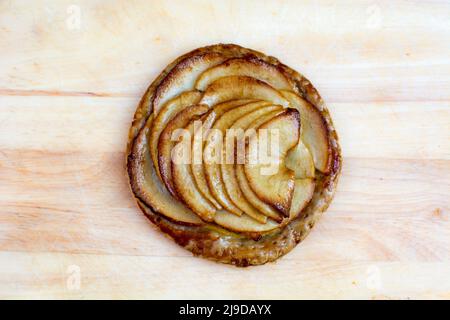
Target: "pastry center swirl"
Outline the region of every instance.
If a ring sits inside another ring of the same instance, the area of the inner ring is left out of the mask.
[[[229,58],[211,53],[190,58],[176,65],[158,87],[152,100],[153,114],[148,120],[146,140],[150,160],[146,174],[150,177],[152,171],[161,186],[173,201],[184,207],[183,214],[160,210],[173,220],[183,223],[195,216],[197,223],[215,225],[234,232],[251,233],[267,232],[279,228],[300,215],[313,196],[316,172],[326,173],[329,168],[325,135],[320,124],[322,120],[316,109],[300,96],[291,80],[275,66],[256,58]]]

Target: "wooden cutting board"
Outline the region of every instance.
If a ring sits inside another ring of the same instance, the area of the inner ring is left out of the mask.
[[[450,298],[450,3],[445,1],[327,1],[64,1],[0,1],[0,298],[360,298],[379,299]],[[339,134],[344,156],[344,166],[337,194],[329,210],[303,243],[278,262],[258,267],[241,269],[196,258],[163,236],[138,210],[129,191],[124,166],[124,153],[129,125],[137,103],[150,81],[175,57],[197,47],[221,42],[238,44],[270,54],[303,73],[314,83],[327,103]]]

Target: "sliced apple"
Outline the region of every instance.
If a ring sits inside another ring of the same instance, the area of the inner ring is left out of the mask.
[[[207,70],[200,75],[196,82],[195,87],[198,90],[204,91],[210,84],[220,78],[228,76],[249,76],[265,82],[278,90],[292,90],[292,85],[282,72],[275,66],[257,58],[233,58],[226,61]]]
[[[290,102],[292,106],[300,112],[302,126],[301,135],[301,139],[312,155],[316,169],[324,173],[328,173],[331,168],[331,148],[328,130],[324,119],[319,110],[305,100],[301,98],[295,93],[288,91],[280,91]]]
[[[250,186],[260,199],[278,210],[286,216],[288,216],[294,190],[294,172],[284,166],[284,159],[288,151],[298,143],[300,132],[300,116],[298,111],[294,109],[288,109],[284,112],[258,128],[258,133],[249,140],[249,146],[246,151],[245,173]],[[251,150],[259,150],[258,147],[268,142],[262,140],[264,136],[262,130],[266,129],[269,135],[277,134],[278,139],[277,144],[278,148],[270,148],[271,157],[269,166],[261,160],[261,154],[259,154],[257,159],[252,160]]]
[[[157,147],[159,138],[161,133],[168,122],[179,112],[189,106],[196,104],[200,100],[201,96],[201,92],[197,91],[190,91],[179,94],[180,95],[165,103],[160,110],[158,114],[154,119],[150,134],[150,150],[153,161],[158,174],[160,177],[157,155],[158,154]]]
[[[289,214],[290,220],[294,219],[299,216],[304,208],[308,205],[311,200],[313,196],[315,187],[315,183],[314,179],[295,179],[295,187],[290,210]]]
[[[235,108],[223,114],[214,124],[210,133],[207,137],[203,154],[203,167],[205,172],[205,176],[210,190],[213,195],[220,204],[226,209],[234,214],[241,215],[243,211],[234,204],[227,193],[225,187],[221,174],[220,163],[223,162],[222,158],[223,137],[226,129],[230,127],[236,120],[246,114],[269,104],[267,101],[249,103]],[[214,151],[216,150],[219,152],[217,161],[215,162],[210,160],[210,150]],[[255,218],[265,219],[265,217],[255,212]],[[218,137],[215,135],[219,133],[222,134]],[[249,212],[251,215],[253,212]]]
[[[206,139],[206,134],[213,124],[217,118],[227,111],[241,105],[251,102],[253,100],[243,99],[241,100],[235,100],[226,102],[216,106],[207,113],[206,117],[202,121],[201,134],[200,139],[195,139],[192,146],[193,150],[192,152],[193,158],[191,165],[192,173],[197,186],[201,193],[211,202],[212,202],[217,209],[222,209],[222,206],[217,201],[211,193],[208,185],[206,179],[204,171],[203,164],[202,154],[200,151],[200,155],[196,155],[200,149],[202,152],[204,144],[203,141],[204,136]],[[194,158],[199,156],[199,159]],[[201,145],[197,145],[198,142]]]
[[[246,199],[256,208],[262,213],[267,216],[279,222],[283,219],[279,212],[261,200],[257,196],[251,188],[245,175],[244,168],[243,164],[236,162],[235,167],[235,171],[236,177],[239,187],[243,194]],[[261,125],[267,122],[281,113],[282,113],[282,110],[277,110],[271,112],[256,119],[252,122],[245,128],[248,130],[257,128]],[[241,124],[241,126],[245,127],[245,124]],[[246,121],[243,117],[242,121]]]
[[[158,115],[159,111],[166,102],[179,95],[183,92],[193,90],[198,76],[208,69],[226,60],[228,58],[222,54],[210,52],[210,53],[201,54],[188,57],[178,63],[167,75],[161,83],[157,87],[152,101],[154,116]]]
[[[257,233],[271,231],[281,226],[279,224],[269,219],[263,224],[256,221],[248,215],[237,216],[226,211],[221,210],[216,212],[214,219],[214,222],[220,225],[229,230],[237,232],[253,232]]]
[[[288,153],[286,157],[285,162],[286,167],[294,171],[296,179],[314,178],[315,172],[314,162],[308,148],[304,145],[301,139],[298,144],[292,149]]]
[[[132,183],[133,190],[141,201],[151,208],[151,210],[168,218],[173,221],[189,225],[201,225],[205,223],[194,213],[180,202],[174,200],[161,181],[156,173],[149,151],[149,135],[153,120],[152,115],[147,122],[146,126],[140,132],[133,145],[129,169]]]
[[[175,143],[173,135],[175,130],[183,128],[187,126],[189,122],[199,117],[210,109],[205,105],[194,105],[184,109],[180,112],[172,119],[168,123],[162,132],[159,139],[158,146],[158,162],[161,178],[169,192],[176,198],[179,199],[173,184],[171,165],[172,150]]]
[[[174,187],[181,200],[194,212],[204,220],[209,222],[213,221],[214,216],[216,209],[213,204],[204,197],[197,187],[192,173],[190,164],[191,162],[190,148],[194,131],[194,123],[192,120],[186,128],[186,130],[189,134],[181,138],[180,142],[175,145],[172,151],[172,174]],[[186,155],[186,147],[188,154]]]
[[[277,105],[281,105],[284,107],[289,107],[289,101],[281,95],[281,93],[266,83],[255,78],[244,76],[228,76],[226,77],[220,78],[209,85],[199,103],[207,104],[209,106],[213,106],[222,102],[231,100],[247,98],[250,99],[257,99],[267,101]]]
[[[242,151],[235,148],[236,139],[245,139],[244,135],[240,136],[234,135],[240,130],[243,134],[244,131],[249,125],[253,121],[276,110],[281,110],[281,106],[265,106],[245,115],[236,121],[234,123],[226,132],[225,143],[223,150],[223,157],[224,161],[220,164],[221,170],[222,178],[226,191],[233,203],[249,216],[260,222],[265,223],[267,219],[266,215],[259,212],[245,197],[240,188],[236,177],[235,168],[235,164],[237,159],[235,153]],[[227,116],[232,116],[232,112],[227,112],[220,120]],[[228,153],[231,153],[231,159],[227,159]],[[280,218],[277,214],[275,218]],[[277,222],[280,219],[276,219]]]

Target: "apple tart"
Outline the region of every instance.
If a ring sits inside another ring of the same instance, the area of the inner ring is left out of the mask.
[[[242,266],[257,265],[276,260],[288,252],[305,237],[332,200],[342,163],[338,138],[328,111],[318,92],[305,77],[271,57],[240,46],[218,44],[197,49],[180,57],[167,66],[146,91],[135,113],[129,134],[127,153],[127,167],[131,188],[138,205],[147,217],[174,241],[194,254],[220,262]]]

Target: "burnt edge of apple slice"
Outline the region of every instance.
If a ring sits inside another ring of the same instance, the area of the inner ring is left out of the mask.
[[[293,249],[300,242],[304,239],[329,205],[334,195],[337,185],[342,166],[342,157],[337,134],[326,106],[315,87],[301,74],[281,63],[277,59],[256,51],[232,44],[218,44],[197,49],[179,57],[166,67],[148,88],[141,100],[135,113],[129,133],[126,157],[127,170],[131,189],[136,199],[138,205],[147,217],[163,232],[173,239],[176,243],[190,251],[195,255],[219,262],[243,267],[253,265],[259,265],[276,260]],[[152,101],[156,89],[169,72],[180,62],[188,57],[211,52],[217,52],[233,58],[243,58],[260,59],[275,66],[289,78],[294,84],[294,91],[313,105],[321,114],[329,134],[330,144],[330,170],[326,175],[317,171],[316,186],[313,197],[310,202],[300,215],[284,226],[274,231],[252,237],[247,234],[240,234],[231,232],[218,227],[206,224],[200,226],[188,225],[173,221],[160,214],[140,199],[137,194],[136,183],[133,179],[132,171],[134,157],[131,151],[136,138],[152,112]]]

